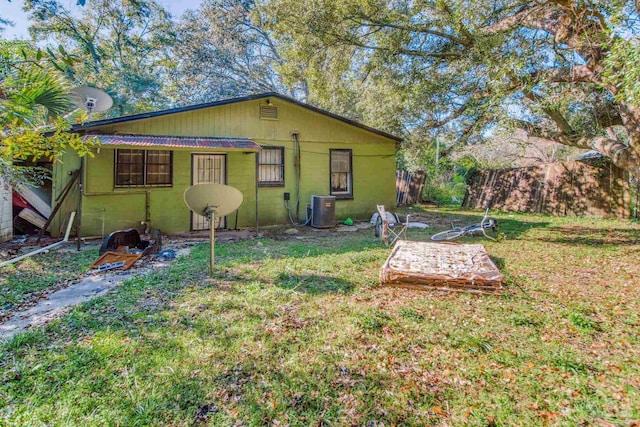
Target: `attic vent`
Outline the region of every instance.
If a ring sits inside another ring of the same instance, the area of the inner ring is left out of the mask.
[[[263,119],[278,119],[278,110],[276,106],[270,105],[260,105],[260,118]]]

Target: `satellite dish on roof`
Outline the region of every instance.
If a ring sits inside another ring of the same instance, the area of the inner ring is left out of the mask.
[[[213,274],[214,266],[214,232],[215,216],[224,216],[229,214],[238,209],[243,201],[243,195],[239,190],[233,187],[221,184],[213,183],[206,183],[202,184],[196,184],[187,188],[184,193],[184,200],[189,209],[195,213],[209,218],[210,222],[210,262],[211,274]]]
[[[92,112],[104,112],[111,108],[113,104],[112,98],[105,92],[99,89],[87,86],[80,86],[72,90],[73,100],[74,104],[81,109],[86,110],[90,119]]]

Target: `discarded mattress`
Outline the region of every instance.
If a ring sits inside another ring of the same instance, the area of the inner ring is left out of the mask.
[[[44,190],[40,188],[29,187],[29,186],[23,184],[19,184],[15,186],[15,191],[46,219],[48,219],[52,213],[51,202],[51,195]]]
[[[39,214],[35,211],[26,207],[25,209],[21,210],[18,216],[23,219],[34,225],[38,228],[42,229],[46,223],[46,219]]]
[[[483,245],[479,244],[460,244],[406,241],[399,241],[381,269],[381,283],[385,285],[418,289],[436,289],[454,291],[464,291],[476,293],[498,294],[502,293],[502,284],[505,279],[488,255]]]

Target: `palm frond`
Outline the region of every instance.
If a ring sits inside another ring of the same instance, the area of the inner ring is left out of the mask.
[[[14,98],[21,104],[35,109],[36,107],[41,106],[46,110],[48,116],[56,117],[68,112],[73,108],[70,91],[69,87],[63,79],[51,71],[46,69],[35,68],[26,71],[21,78],[22,86],[20,90],[14,94]]]

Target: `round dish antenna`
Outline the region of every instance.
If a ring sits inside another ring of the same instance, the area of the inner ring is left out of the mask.
[[[93,112],[104,112],[111,108],[113,104],[112,98],[105,92],[99,89],[87,86],[80,86],[72,90],[73,103],[79,108],[87,111],[89,119]]]
[[[206,183],[204,184],[196,184],[187,188],[184,193],[184,201],[191,211],[199,215],[208,217],[210,222],[210,271],[213,275],[214,265],[214,241],[215,216],[226,216],[239,208],[243,201],[243,195],[238,189],[226,185],[214,183]]]

